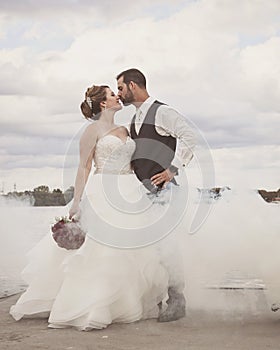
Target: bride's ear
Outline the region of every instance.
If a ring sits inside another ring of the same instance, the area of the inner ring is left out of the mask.
[[[101,108],[105,108],[106,110],[106,101],[102,101],[100,104],[100,106]]]

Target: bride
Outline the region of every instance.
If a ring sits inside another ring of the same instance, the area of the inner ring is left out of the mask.
[[[114,124],[114,114],[122,108],[118,98],[108,86],[92,86],[86,90],[85,100],[81,105],[82,112],[86,118],[96,120],[85,129],[80,141],[80,161],[76,177],[74,198],[69,211],[69,218],[78,217],[86,236],[84,244],[78,250],[68,250],[58,247],[49,233],[29,252],[29,262],[22,274],[28,285],[27,290],[21,295],[16,304],[11,307],[10,313],[17,321],[25,316],[37,316],[42,313],[48,317],[49,327],[54,328],[74,327],[79,330],[102,329],[114,322],[131,322],[150,317],[157,317],[157,305],[166,297],[168,282],[168,275],[164,267],[160,263],[159,253],[154,246],[147,246],[146,242],[139,240],[139,232],[144,234],[148,216],[145,209],[149,209],[150,201],[147,195],[141,196],[141,185],[130,169],[130,160],[135,148],[135,144],[128,134],[127,128]],[[94,176],[90,176],[93,161],[95,166]]]

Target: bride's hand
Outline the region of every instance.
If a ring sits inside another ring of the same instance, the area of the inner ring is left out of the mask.
[[[78,217],[80,212],[80,209],[79,204],[77,204],[73,203],[69,211],[69,217],[71,220],[74,216]]]

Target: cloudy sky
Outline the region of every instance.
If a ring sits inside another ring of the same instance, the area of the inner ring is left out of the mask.
[[[103,83],[109,84],[116,92],[115,76],[124,69],[136,67],[144,72],[148,80],[148,89],[151,95],[173,106],[188,118],[205,139],[211,150],[216,172],[216,184],[254,188],[277,189],[280,185],[280,147],[279,143],[280,105],[280,0],[274,0],[160,0],[135,2],[124,0],[114,1],[76,0],[8,1],[0,0],[0,7],[0,162],[1,166],[0,183],[5,192],[12,190],[15,182],[18,190],[31,189],[41,184],[47,184],[52,188],[59,187],[65,189],[73,183],[74,169],[77,164],[77,142],[79,135],[88,122],[83,119],[78,107],[88,86]],[[116,121],[123,124],[134,111],[129,108],[118,113]]]

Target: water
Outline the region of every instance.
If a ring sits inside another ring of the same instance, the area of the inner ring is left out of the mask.
[[[206,198],[207,205],[212,206],[210,214],[198,232],[192,235],[186,234],[185,244],[182,248],[186,267],[186,279],[187,285],[186,292],[189,304],[194,307],[204,307],[210,298],[213,307],[222,309],[228,307],[228,294],[230,290],[239,290],[244,299],[253,290],[262,292],[262,294],[257,294],[255,303],[258,303],[260,295],[265,297],[270,302],[280,301],[280,281],[278,274],[280,263],[279,245],[280,241],[280,204],[267,203],[253,190],[239,191],[235,189],[224,191],[221,198],[217,200],[210,200]],[[63,207],[39,207],[5,206],[1,207],[0,234],[0,298],[20,291],[26,288],[19,274],[27,262],[26,253],[46,234],[50,234],[50,226],[54,221],[55,216],[67,215],[67,210]],[[191,193],[191,198],[189,210],[190,223],[197,204],[198,192],[194,189]],[[215,293],[217,289],[225,291],[218,297]],[[212,299],[216,296],[216,300]]]

